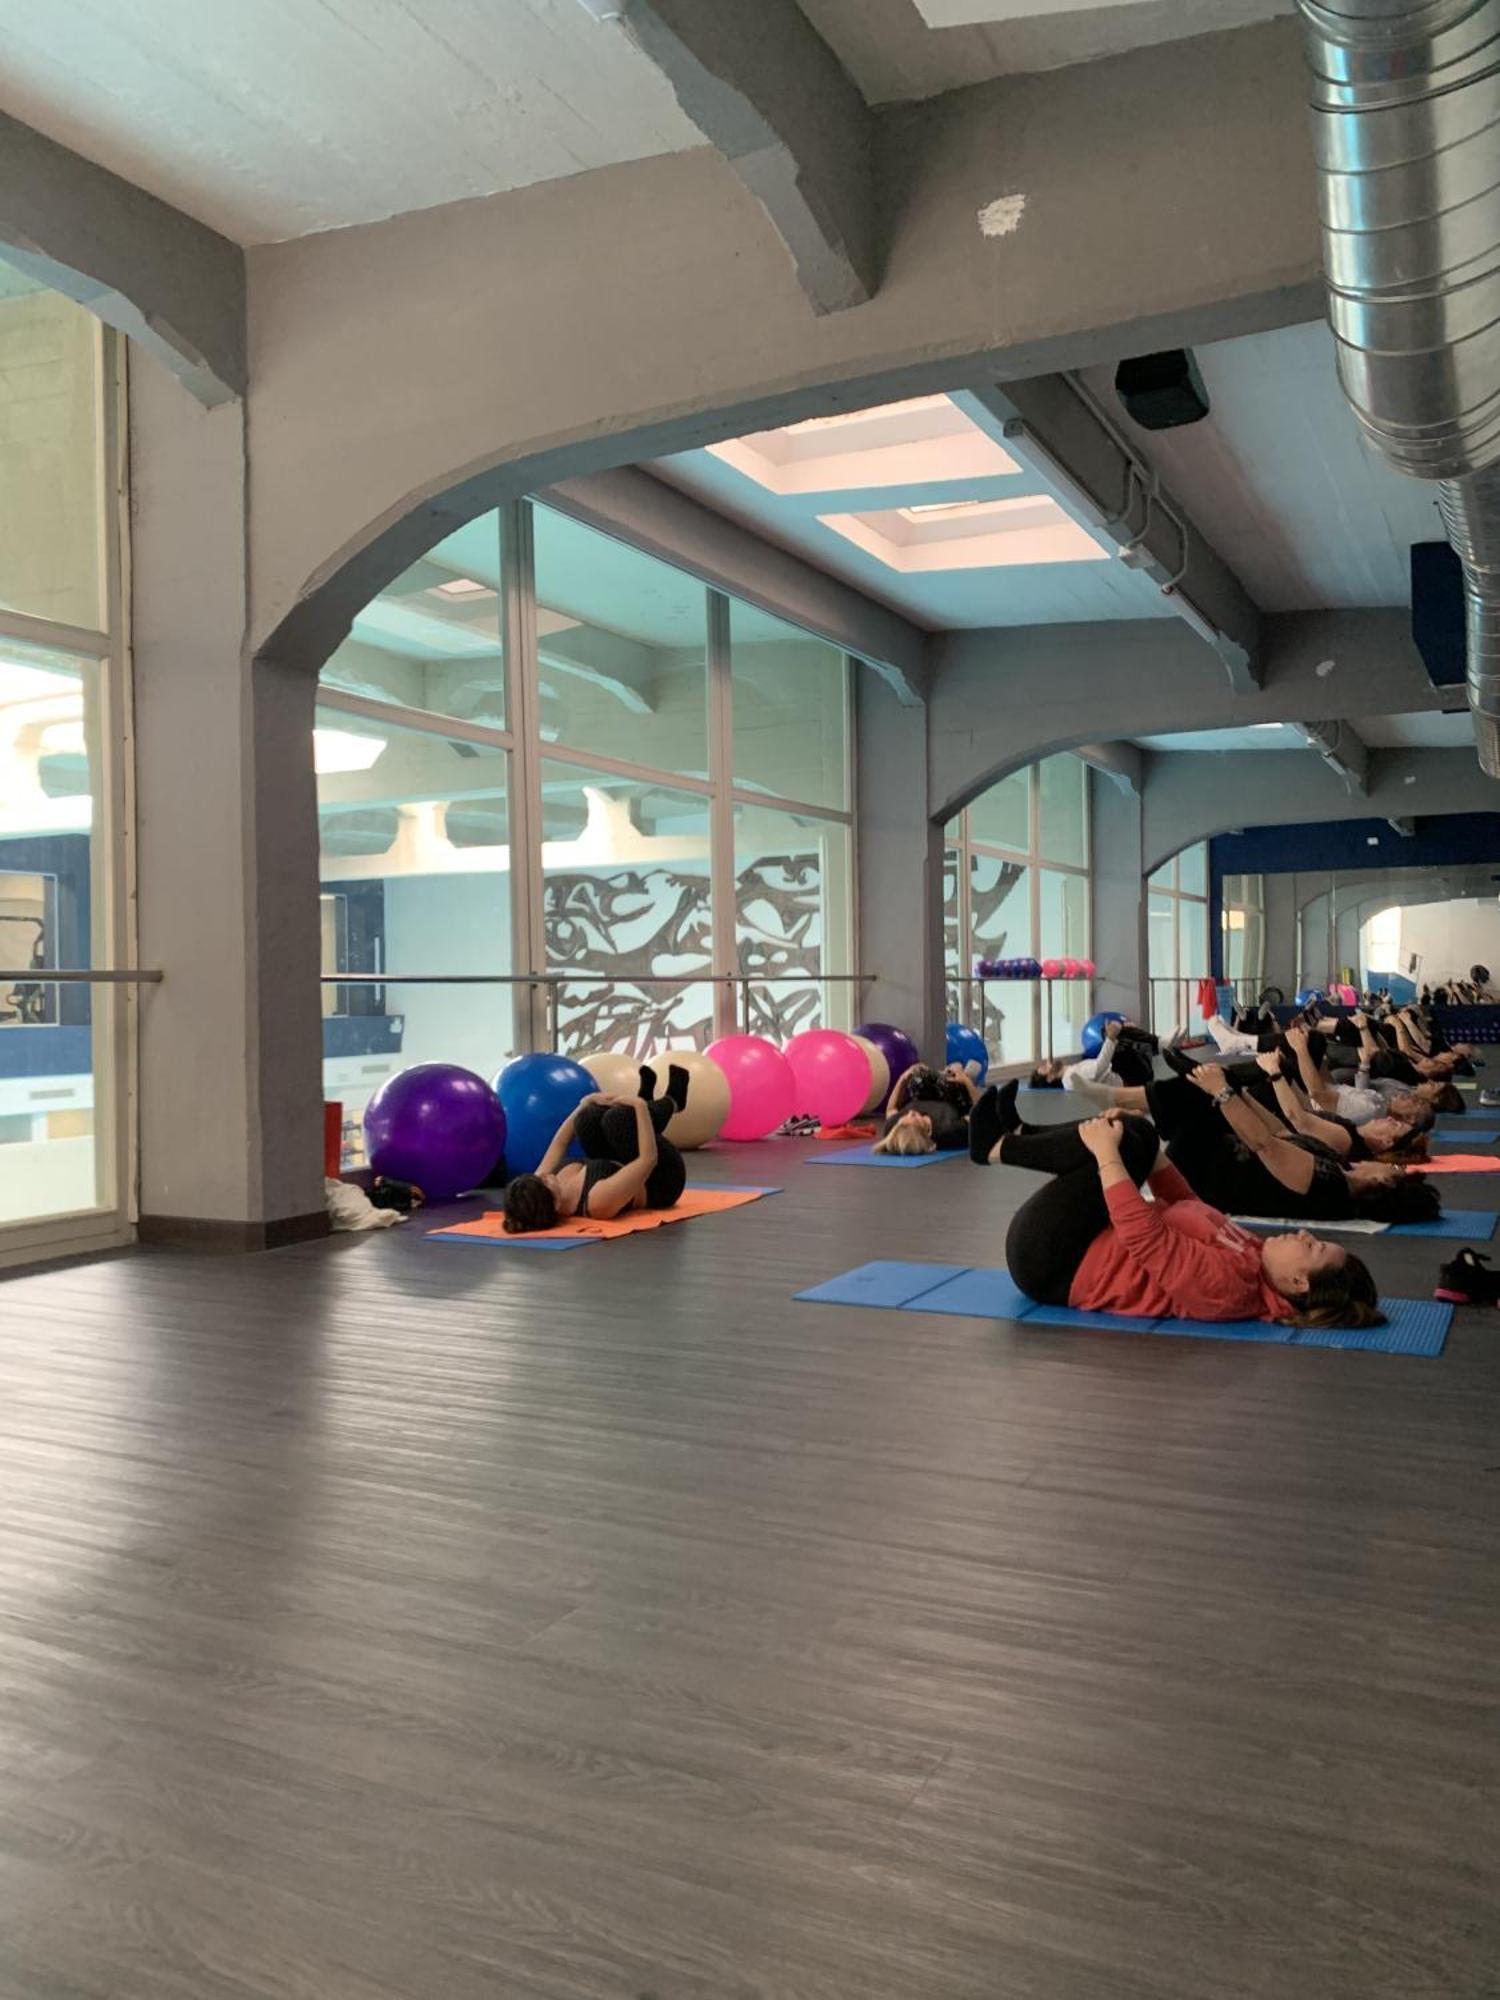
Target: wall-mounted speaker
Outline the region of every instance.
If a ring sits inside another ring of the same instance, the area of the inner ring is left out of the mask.
[[[1210,401],[1191,350],[1170,350],[1122,361],[1117,367],[1114,386],[1118,398],[1133,421],[1148,431],[1160,431],[1200,422],[1210,414]]]

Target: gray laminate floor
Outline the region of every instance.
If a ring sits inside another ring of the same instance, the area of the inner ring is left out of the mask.
[[[814,1169],[797,1143],[703,1155],[702,1179],[784,1181],[786,1193],[749,1210],[566,1256],[438,1248],[413,1229],[233,1262],[146,1252],[0,1284],[0,2000],[1241,2000],[1460,2000],[1499,1992],[1500,1318],[1463,1314],[1441,1361],[1064,1332],[793,1304],[797,1288],[877,1255],[999,1262],[1005,1219],[1029,1181],[956,1163],[905,1174]],[[1377,1241],[1369,1253],[1387,1288],[1428,1294],[1443,1245]]]

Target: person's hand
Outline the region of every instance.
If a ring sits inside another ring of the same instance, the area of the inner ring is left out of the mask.
[[[1189,1080],[1208,1095],[1216,1097],[1228,1087],[1228,1081],[1222,1068],[1216,1065],[1202,1064],[1194,1068],[1189,1074]]]
[[[587,1106],[594,1106],[607,1107],[623,1101],[618,1097],[605,1091],[597,1091],[587,1095],[580,1100],[577,1109],[581,1109]]]
[[[1308,1031],[1305,1027],[1293,1026],[1286,1030],[1286,1040],[1288,1044],[1296,1053],[1301,1054],[1306,1052],[1309,1046]]]
[[[1277,1078],[1281,1077],[1281,1057],[1279,1051],[1271,1050],[1258,1053],[1256,1057],[1257,1066],[1270,1077]]]
[[[1121,1127],[1118,1113],[1107,1113],[1081,1123],[1078,1128],[1078,1136],[1088,1151],[1101,1163],[1119,1159]]]
[[[954,1062],[946,1065],[942,1074],[947,1078],[959,1081],[967,1081],[967,1072],[962,1064]]]
[[[1115,1041],[1119,1039],[1123,1023],[1119,1021],[1111,1021],[1105,1024],[1105,1035],[1108,1040]]]

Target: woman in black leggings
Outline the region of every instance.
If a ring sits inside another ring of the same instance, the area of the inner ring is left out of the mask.
[[[664,1209],[676,1205],[686,1184],[686,1169],[679,1149],[663,1136],[670,1119],[686,1104],[689,1074],[677,1065],[669,1069],[667,1095],[656,1100],[654,1071],[641,1067],[642,1093],[633,1099],[598,1093],[585,1099],[558,1130],[535,1174],[518,1175],[505,1186],[503,1200],[506,1234],[540,1232],[574,1216],[610,1221],[629,1209]],[[580,1162],[566,1159],[575,1140],[586,1157]]]
[[[1261,1319],[1307,1326],[1369,1326],[1382,1322],[1373,1282],[1365,1266],[1343,1248],[1298,1231],[1261,1241],[1195,1196],[1177,1168],[1159,1157],[1159,1136],[1144,1119],[1108,1114],[1085,1123],[1027,1131],[1015,1119],[1013,1101],[993,1093],[983,1127],[1002,1126],[987,1159],[1054,1175],[1014,1216],[1006,1240],[1007,1267],[1015,1284],[1039,1301],[1142,1318]],[[1153,1200],[1146,1202],[1139,1190],[1149,1180]]]

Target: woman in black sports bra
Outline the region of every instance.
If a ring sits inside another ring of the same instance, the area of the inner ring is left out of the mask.
[[[633,1099],[597,1093],[585,1099],[558,1130],[535,1173],[518,1175],[507,1184],[503,1196],[506,1234],[541,1232],[575,1216],[610,1221],[630,1209],[670,1208],[678,1201],[686,1184],[686,1169],[679,1149],[663,1136],[666,1125],[686,1103],[689,1073],[676,1065],[669,1070],[667,1095],[655,1098],[655,1072],[643,1065],[641,1094]],[[576,1139],[585,1156],[582,1162],[566,1158]]]

